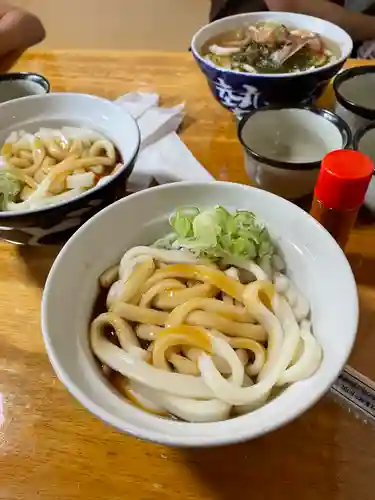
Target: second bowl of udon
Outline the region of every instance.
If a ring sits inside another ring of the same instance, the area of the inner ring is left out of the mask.
[[[355,281],[345,256],[331,236],[313,218],[291,203],[270,193],[247,186],[221,182],[181,183],[153,188],[120,200],[95,216],[74,234],[55,260],[44,290],[42,312],[42,328],[48,355],[59,378],[77,399],[94,414],[122,431],[147,440],[178,446],[207,446],[227,444],[254,438],[288,423],[312,406],[330,387],[346,363],[355,339],[358,320],[358,307]]]
[[[140,136],[137,124],[130,114],[106,99],[84,94],[57,93],[22,98],[0,104],[0,238],[19,244],[37,245],[42,244],[59,244],[65,240],[91,216],[124,194],[126,182],[132,171],[140,143]]]

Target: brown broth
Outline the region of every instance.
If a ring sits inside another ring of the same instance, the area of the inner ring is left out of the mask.
[[[308,69],[313,66],[308,64],[311,57],[317,54],[308,49],[301,49],[298,53],[293,56],[284,64],[278,69],[263,68],[256,65],[254,66],[258,73],[262,74],[273,73],[291,73],[308,70]],[[214,44],[225,47],[226,43],[237,41],[244,37],[244,28],[234,30],[230,30],[215,36],[211,38],[202,45],[201,52],[202,56],[212,55],[209,49],[212,44]],[[332,54],[332,56],[322,67],[331,62],[334,58],[339,59],[341,55],[339,47],[330,39],[321,35],[320,37],[323,42],[324,48],[329,50]],[[227,62],[233,63],[232,56],[225,55],[221,56],[214,55],[214,58],[218,61],[222,60],[224,67]],[[215,59],[213,62],[215,65]],[[238,68],[236,71],[240,71]]]

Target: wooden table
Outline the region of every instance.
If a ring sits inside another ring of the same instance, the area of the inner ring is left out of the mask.
[[[246,498],[253,500],[369,500],[374,498],[375,439],[372,427],[361,423],[328,396],[295,422],[282,429],[255,441],[221,449],[179,450],[143,442],[119,433],[92,416],[76,402],[56,378],[45,353],[40,327],[40,302],[43,286],[56,251],[48,248],[30,249],[1,243],[0,248],[0,395],[3,401],[4,421],[0,431],[0,500],[7,500],[87,500],[150,500],[154,499],[219,500]],[[42,72],[49,78],[55,91],[87,92],[112,98],[139,88],[159,92],[167,106],[185,101],[188,115],[182,137],[193,153],[216,178],[248,183],[243,167],[242,154],[230,115],[215,103],[189,54],[127,53],[48,52],[30,54],[17,64],[17,70]],[[348,249],[359,287],[361,319],[358,339],[350,363],[370,377],[375,377],[375,227],[363,221],[353,233]]]

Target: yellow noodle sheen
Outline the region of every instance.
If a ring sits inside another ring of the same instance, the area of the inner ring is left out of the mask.
[[[169,366],[165,358],[165,351],[172,346],[183,345],[187,345],[199,348],[209,353],[212,353],[212,345],[208,334],[201,328],[184,325],[179,325],[178,327],[168,328],[160,332],[154,344],[152,353],[154,366],[161,369],[170,370]]]
[[[141,323],[146,324],[154,324],[160,326],[164,326],[168,316],[168,314],[164,312],[155,310],[156,309],[145,308],[131,304],[117,302],[111,307],[111,311],[123,318],[129,321]]]

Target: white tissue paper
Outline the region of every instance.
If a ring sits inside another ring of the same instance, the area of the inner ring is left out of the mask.
[[[159,107],[159,96],[154,93],[133,92],[122,96],[115,101],[119,105],[125,108],[137,121],[141,135],[141,148],[132,174],[128,182],[128,187],[131,192],[142,190],[150,186],[154,180],[159,184],[181,181],[198,181],[213,180],[212,176],[195,158],[176,133],[184,118],[183,104],[170,108]]]

